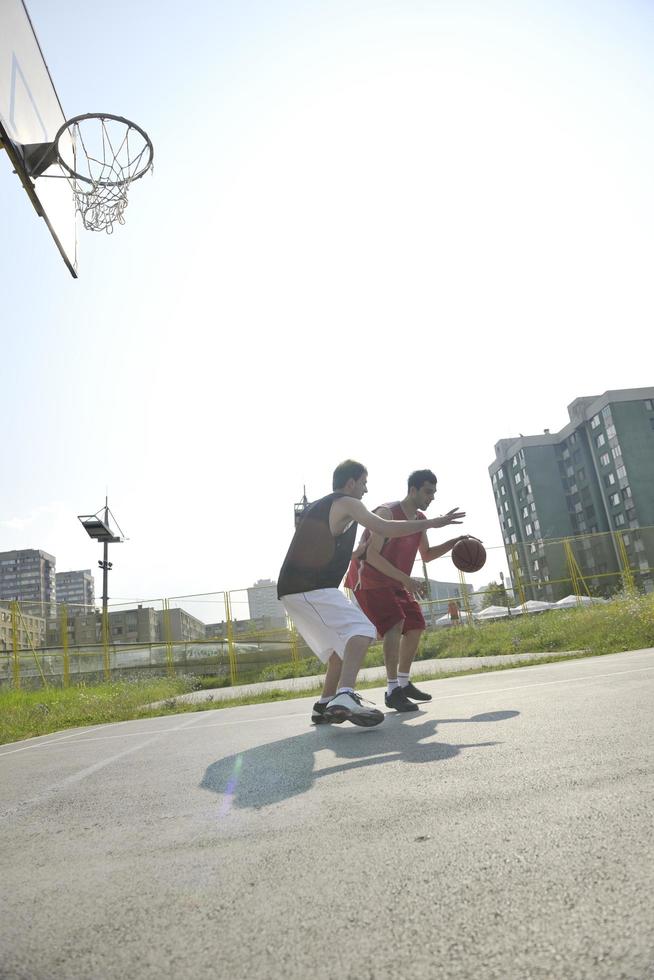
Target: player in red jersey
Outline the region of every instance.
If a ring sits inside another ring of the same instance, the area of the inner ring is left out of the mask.
[[[456,537],[434,547],[429,546],[426,532],[422,531],[400,538],[389,539],[366,530],[351,562],[345,584],[353,592],[360,607],[382,637],[388,685],[385,700],[387,706],[403,712],[419,710],[414,701],[430,701],[432,696],[415,687],[410,679],[410,670],[426,623],[416,598],[421,596],[426,583],[410,577],[418,551],[425,562],[429,562],[448,553],[463,536]],[[403,500],[376,508],[375,513],[387,520],[427,520],[424,512],[433,501],[437,488],[437,478],[431,470],[417,470],[408,477],[408,493]]]

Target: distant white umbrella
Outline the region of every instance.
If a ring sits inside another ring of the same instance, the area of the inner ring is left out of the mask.
[[[601,603],[605,603],[607,600],[596,597],[590,597],[586,595],[578,595],[571,594],[558,601],[554,604],[553,608],[570,608],[579,605],[587,606],[591,604]]]
[[[482,619],[482,620],[506,617],[509,613],[508,608],[504,606],[499,606],[491,605],[480,611],[476,616],[477,619]]]
[[[553,608],[553,604],[544,601],[536,600],[527,600],[524,604],[511,608],[511,615],[520,615],[524,613],[533,613],[542,612]]]

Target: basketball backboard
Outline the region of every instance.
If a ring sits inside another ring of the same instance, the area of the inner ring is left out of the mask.
[[[57,164],[50,165],[41,176],[29,177],[23,147],[28,145],[52,143],[66,119],[23,0],[0,0],[0,141],[36,212],[45,222],[71,274],[77,278],[77,224],[74,194],[64,170]],[[74,159],[75,149],[71,139],[70,153]]]

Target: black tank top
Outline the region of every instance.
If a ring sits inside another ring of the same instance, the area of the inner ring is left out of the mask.
[[[278,599],[286,595],[328,588],[338,588],[348,568],[355,542],[357,525],[354,520],[340,536],[334,537],[329,529],[329,514],[334,501],[346,495],[341,492],[334,492],[311,504],[306,510],[293,538],[278,577]]]

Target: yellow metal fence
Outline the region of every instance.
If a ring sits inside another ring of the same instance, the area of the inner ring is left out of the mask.
[[[110,604],[107,613],[60,604],[46,609],[43,604],[0,600],[0,685],[20,686],[62,685],[148,675],[203,675],[217,678],[217,682],[232,685],[260,679],[266,668],[289,661],[295,663],[311,654],[291,622],[278,615],[251,620],[247,589]],[[530,599],[552,603],[568,595],[605,598],[622,591],[647,592],[654,591],[654,528],[650,527],[559,539],[536,540],[488,548],[486,567],[474,577],[484,579],[487,587],[472,589],[468,576],[456,571],[447,556],[428,566],[416,566],[415,575],[428,574],[430,579],[454,579],[457,587],[444,597],[431,598],[425,605],[427,627],[457,622],[473,626],[480,608],[494,600],[529,611]],[[506,597],[498,590],[502,574],[506,573]]]

